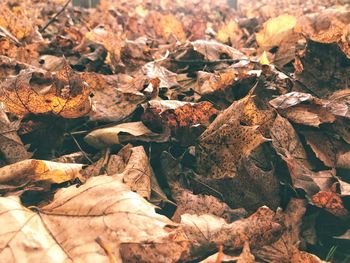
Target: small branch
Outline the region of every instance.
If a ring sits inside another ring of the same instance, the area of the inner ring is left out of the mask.
[[[48,22],[48,23],[38,32],[43,33],[49,25],[53,23],[58,16],[64,11],[72,0],[68,0],[65,4],[61,9],[61,10],[58,11]]]
[[[174,62],[180,64],[212,64],[229,63],[234,63],[239,61],[240,60],[234,59],[229,59],[211,60],[212,61],[204,60],[186,60],[170,59],[171,62]]]

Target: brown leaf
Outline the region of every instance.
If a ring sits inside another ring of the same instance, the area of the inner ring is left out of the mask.
[[[224,178],[234,178],[237,172],[237,165],[242,158],[249,155],[253,150],[261,144],[267,141],[258,130],[258,126],[243,126],[240,122],[241,117],[248,100],[246,97],[245,99],[235,102],[218,116],[215,120],[200,137],[198,144],[196,147],[197,167],[199,173],[211,178],[217,179]]]
[[[275,120],[272,128],[270,132],[273,147],[274,147],[279,155],[287,157],[287,156],[296,159],[302,163],[307,167],[309,167],[308,159],[306,153],[302,144],[296,132],[293,127],[288,120],[278,115]]]
[[[17,132],[20,123],[17,121],[11,123],[6,114],[0,106],[0,152],[7,164],[13,163],[30,158],[33,155],[28,152],[26,148],[23,144],[20,138],[17,134]]]
[[[31,69],[23,70],[16,77],[10,78],[7,82],[1,82],[0,99],[5,105],[7,110],[14,114],[22,116],[31,113],[36,114],[52,112],[65,118],[76,118],[86,115],[91,109],[90,94],[91,90],[73,70],[67,65],[53,76],[44,71],[35,71]],[[38,85],[34,85],[36,81]]]
[[[136,192],[141,196],[147,199],[150,199],[151,193],[151,177],[154,176],[148,158],[144,149],[142,146],[139,146],[131,149],[131,155],[123,172],[123,182],[129,186],[131,190]]]
[[[282,235],[279,240],[272,244],[267,246],[253,250],[253,254],[267,262],[310,262],[323,262],[315,256],[299,250],[300,238],[300,229],[302,221],[302,218],[306,210],[306,203],[304,200],[292,199],[289,203],[287,208],[285,212],[281,215],[281,220],[284,224],[285,227]]]
[[[158,132],[170,129],[173,136],[179,140],[182,145],[191,145],[203,130],[208,127],[212,119],[216,116],[218,112],[211,103],[207,102],[193,103],[188,103],[170,100],[166,101],[151,100],[147,103],[147,107],[141,118],[142,122],[153,131]]]
[[[291,92],[280,96],[270,101],[270,103],[274,108],[278,109],[283,116],[292,121],[296,123],[317,127],[323,123],[332,123],[336,120],[337,112],[333,110],[331,105],[329,101],[318,99],[309,94],[305,93],[295,92]]]
[[[327,170],[316,172],[312,171],[308,168],[301,162],[296,159],[292,159],[287,157],[283,158],[287,165],[292,180],[292,184],[295,188],[299,188],[304,190],[309,197],[313,196],[315,194],[320,190],[330,190],[334,182],[334,178],[335,172],[334,170]]]
[[[199,177],[197,180],[204,185],[196,185],[196,190],[207,190],[206,188],[214,189],[216,193],[211,193],[216,196],[218,192],[221,198],[232,207],[239,208],[244,207],[248,212],[252,212],[262,205],[266,205],[273,209],[278,208],[280,200],[279,193],[279,181],[273,170],[265,171],[260,168],[251,158],[246,158],[241,160],[237,167],[237,172],[233,178],[221,178],[215,179]]]
[[[121,183],[121,176],[110,177],[100,176],[88,180],[85,185],[78,188],[73,186],[57,192],[52,203],[34,212],[23,207],[13,198],[0,198],[0,220],[2,224],[11,226],[11,230],[3,228],[6,233],[3,240],[5,249],[0,252],[3,259],[14,260],[24,253],[25,258],[39,262],[51,261],[53,251],[56,262],[71,261],[79,261],[90,262],[96,260],[102,262],[107,261],[110,255],[105,254],[106,250],[94,241],[98,238],[108,247],[117,260],[133,261],[137,259],[147,262],[161,261],[166,258],[168,262],[185,261],[195,258],[199,251],[215,249],[216,243],[220,241],[226,247],[237,249],[243,247],[245,241],[249,240],[253,247],[269,243],[277,238],[281,230],[279,223],[274,220],[274,213],[266,208],[259,209],[257,213],[248,218],[228,224],[222,219],[209,216],[183,216],[181,224],[174,224],[164,216],[156,214],[153,207],[137,194],[130,191],[128,187]],[[41,235],[41,242],[28,247],[28,241]],[[27,244],[26,250],[18,249]]]
[[[319,13],[311,14],[301,17],[298,21],[297,28],[308,38],[316,42],[325,43],[337,43],[346,55],[350,58],[350,52],[349,43],[345,40],[347,31],[345,30],[350,23],[350,13],[348,10],[326,9]]]
[[[164,15],[158,12],[153,11],[153,12],[148,13],[150,14],[146,17],[146,22],[149,27],[154,29],[156,34],[158,37],[162,37],[163,39],[168,40],[172,37],[175,37],[175,39],[181,42],[183,42],[186,40],[186,36],[183,29],[182,23],[174,16],[170,14],[166,15]]]
[[[347,209],[345,208],[342,200],[337,193],[336,193],[329,191],[320,191],[311,197],[311,199],[314,205],[318,207],[322,208],[335,215],[341,217],[347,216],[349,213]]]
[[[42,160],[28,159],[12,164],[0,168],[0,183],[3,183],[15,185],[20,185],[28,182],[41,184],[45,186],[49,186],[54,183],[58,184],[64,182],[72,180],[80,176],[80,171],[83,166],[82,164],[68,163],[60,163]]]
[[[168,140],[169,134],[162,134],[154,133],[150,130],[141,122],[133,122],[129,123],[124,123],[109,127],[97,129],[93,131],[86,135],[84,139],[87,143],[98,149],[108,148],[107,147],[120,144],[124,142],[133,141],[153,141],[164,142]]]
[[[247,58],[244,54],[237,50],[229,46],[215,41],[197,40],[192,42],[191,42],[195,51],[203,55],[205,60],[209,60],[210,61],[215,60],[219,60],[225,54],[228,58],[233,59],[238,61],[243,59],[247,59]]]
[[[25,40],[32,40],[36,38],[41,38],[41,35],[37,31],[33,22],[26,15],[26,10],[20,7],[16,8],[12,10],[6,6],[7,5],[2,4],[1,9],[0,22],[0,26],[5,28],[13,34],[19,41]]]
[[[92,99],[93,109],[89,114],[90,121],[100,121],[117,122],[123,120],[131,115],[136,109],[145,99],[144,94],[135,89],[129,88],[130,77],[126,77],[122,75],[104,75],[93,73],[82,73],[82,79],[87,82],[92,89],[94,95]]]

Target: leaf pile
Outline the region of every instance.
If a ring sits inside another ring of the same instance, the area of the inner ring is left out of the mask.
[[[349,261],[350,192],[350,2],[326,0],[290,1],[267,0],[255,1],[183,1],[115,1],[111,0],[89,1],[24,1],[8,0],[0,3],[0,193],[0,260],[8,262],[297,262],[345,262]]]

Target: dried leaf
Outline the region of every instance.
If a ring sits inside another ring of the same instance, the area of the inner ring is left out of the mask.
[[[91,132],[84,138],[86,142],[97,149],[101,149],[106,148],[113,145],[117,145],[129,141],[155,141],[162,142],[167,141],[168,135],[164,134],[160,134],[154,133],[150,130],[141,122],[133,122],[129,123],[124,123],[109,127],[97,129]]]
[[[343,114],[334,110],[334,103],[332,106],[332,102],[325,100],[318,99],[309,94],[305,93],[295,92],[291,92],[280,96],[270,101],[270,104],[275,108],[279,110],[281,114],[290,120],[296,123],[317,127],[323,123],[332,123],[336,120],[336,116]]]
[[[251,152],[253,150],[261,144],[267,141],[258,130],[258,126],[244,126],[239,122],[247,102],[247,98],[242,100],[235,102],[227,109],[221,113],[200,137],[198,144],[196,147],[197,167],[199,173],[214,179],[232,178],[236,176],[238,163],[243,157],[248,156]]]
[[[307,167],[309,167],[308,159],[306,153],[302,144],[296,132],[293,127],[288,120],[278,115],[275,120],[270,134],[271,134],[272,144],[275,149],[279,155],[287,157],[287,156],[297,160],[302,163]]]
[[[209,125],[211,120],[215,117],[218,112],[211,103],[207,102],[193,103],[185,103],[183,102],[170,100],[166,101],[160,101],[152,100],[147,103],[148,106],[141,117],[142,122],[153,131],[157,132],[170,130],[173,136],[179,140],[182,145],[191,145],[203,130]]]
[[[60,183],[72,180],[80,176],[80,171],[83,166],[82,164],[70,163],[60,163],[48,161],[40,160],[29,159],[8,165],[0,168],[0,183],[10,183],[15,185],[19,185],[24,183],[33,182],[38,182],[46,184]]]
[[[306,210],[306,203],[304,200],[292,199],[289,203],[287,208],[282,216],[282,220],[284,223],[285,228],[283,233],[279,240],[272,244],[264,247],[253,250],[253,254],[267,262],[308,262],[312,263],[323,262],[320,259],[313,255],[299,250],[300,238],[300,229],[302,221],[302,218]]]
[[[117,122],[125,119],[130,116],[145,99],[144,94],[135,89],[130,88],[130,78],[125,79],[125,76],[119,75],[109,75],[109,76],[93,73],[83,73],[81,77],[86,81],[93,90],[94,95],[92,99],[93,109],[89,114],[90,121],[100,121]]]
[[[123,172],[123,182],[129,186],[132,191],[134,191],[144,198],[150,199],[151,193],[151,177],[153,176],[153,172],[148,159],[143,147],[139,146],[131,149],[131,155],[127,164]]]
[[[322,208],[335,215],[341,217],[347,216],[349,213],[347,209],[345,208],[342,199],[337,195],[339,194],[329,191],[320,191],[311,197],[312,203],[316,206]]]
[[[65,118],[76,118],[86,115],[91,109],[90,94],[91,90],[87,84],[83,82],[81,78],[66,64],[63,69],[53,76],[43,71],[36,72],[31,69],[23,70],[15,77],[8,79],[8,81],[1,83],[0,99],[5,105],[7,110],[14,114],[22,116],[31,113],[36,114],[52,112]],[[32,85],[36,80],[38,83],[38,87]]]
[[[219,41],[224,43],[228,43],[229,42],[233,44],[234,43],[238,42],[238,41],[242,34],[242,32],[238,24],[235,20],[229,20],[228,22],[220,27],[217,33],[216,38]]]
[[[291,38],[295,34],[293,30],[297,22],[296,16],[288,15],[282,15],[277,17],[270,19],[263,24],[263,29],[256,34],[256,39],[259,46],[265,50],[269,50],[274,47],[280,45],[282,41],[286,38]]]
[[[6,163],[15,163],[19,161],[24,160],[31,157],[33,155],[28,152],[26,148],[23,144],[20,138],[17,134],[17,132],[20,123],[17,121],[11,123],[7,116],[3,110],[0,105],[0,152]]]
[[[319,13],[310,14],[305,16],[301,17],[298,21],[297,29],[301,32],[308,38],[316,42],[325,43],[337,43],[346,55],[350,58],[350,52],[349,43],[346,41],[347,27],[350,23],[350,12],[346,10],[326,9]]]
[[[175,39],[181,42],[183,42],[186,40],[186,36],[183,29],[182,23],[175,16],[168,14],[170,15],[164,15],[158,12],[150,12],[146,19],[146,24],[147,22],[149,27],[154,29],[157,36],[163,38],[168,41],[170,37],[175,37]]]
[[[194,50],[203,55],[205,60],[209,60],[210,61],[214,60],[218,60],[224,55],[231,59],[239,61],[240,60],[247,59],[247,58],[244,54],[237,50],[227,45],[226,45],[213,41],[197,40],[193,42],[192,41],[193,48]]]

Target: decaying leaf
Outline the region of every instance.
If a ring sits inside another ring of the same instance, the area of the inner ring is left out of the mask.
[[[349,33],[347,28],[350,23],[350,12],[347,10],[343,10],[329,9],[322,12],[308,15],[304,16],[299,19],[297,29],[302,32],[305,36],[309,38],[313,41],[323,43],[337,43],[348,57],[350,57],[350,53],[349,44],[346,40],[347,34]]]
[[[117,122],[123,120],[131,115],[136,110],[137,106],[145,100],[145,95],[138,90],[130,88],[130,83],[132,78],[121,75],[112,75],[108,76],[94,73],[83,73],[82,77],[89,85],[93,90],[93,95],[92,101],[93,105],[93,109],[89,114],[90,121],[102,121]]]
[[[216,39],[221,42],[226,43],[231,42],[229,43],[235,44],[239,38],[240,38],[242,33],[240,28],[237,22],[233,20],[231,20],[227,23],[225,24],[220,27],[216,36]]]
[[[292,199],[288,205],[286,210],[282,216],[285,228],[283,233],[279,240],[272,244],[253,251],[253,254],[267,262],[291,262],[295,263],[300,262],[307,262],[311,263],[324,262],[315,256],[306,252],[299,250],[300,238],[300,230],[301,226],[302,218],[306,210],[306,205],[305,201],[296,199]]]
[[[9,31],[20,41],[25,39],[29,40],[33,40],[33,38],[41,38],[41,36],[37,30],[34,24],[26,15],[26,11],[21,8],[15,8],[12,10],[7,7],[2,3],[1,9],[1,13],[0,26],[5,28]]]
[[[267,141],[258,130],[258,126],[243,126],[240,121],[245,107],[248,100],[243,98],[242,100],[235,102],[218,116],[215,120],[200,137],[198,144],[196,147],[197,165],[198,172],[210,178],[220,179],[221,178],[232,178],[236,176],[238,163],[244,156],[248,156],[252,150]]]
[[[170,15],[164,15],[158,12],[150,12],[146,19],[146,23],[149,23],[149,26],[155,30],[156,35],[163,38],[167,40],[172,37],[179,41],[184,42],[186,38],[181,21],[179,21],[175,16],[168,14]]]
[[[154,176],[147,155],[142,146],[131,148],[131,155],[127,164],[123,172],[123,182],[129,186],[132,191],[134,191],[144,198],[150,199],[151,193],[151,177]]]
[[[50,73],[43,71],[35,71],[31,69],[23,70],[17,76],[12,77],[1,83],[0,100],[4,103],[7,110],[14,114],[22,116],[31,113],[36,114],[47,113],[51,112],[66,118],[76,118],[86,115],[91,109],[91,102],[89,97],[91,90],[87,84],[66,64],[61,71],[52,76]]]
[[[203,130],[208,127],[212,119],[215,118],[218,112],[211,103],[207,102],[193,103],[188,103],[170,100],[166,101],[151,100],[147,103],[147,107],[141,118],[142,122],[153,131],[157,132],[170,130],[173,136],[177,139],[184,145],[191,145]]]
[[[271,135],[272,143],[278,154],[287,157],[287,156],[296,159],[308,167],[309,165],[307,160],[307,156],[303,146],[300,141],[299,137],[293,127],[288,120],[278,115],[275,120],[273,126],[271,130]]]
[[[340,198],[338,194],[330,191],[321,191],[313,195],[311,199],[313,204],[318,207],[323,208],[329,212],[337,216],[342,217],[346,216],[350,213],[349,212],[344,206],[342,199]]]
[[[6,114],[0,106],[0,152],[3,158],[6,163],[13,163],[30,158],[32,155],[28,152],[26,148],[23,144],[20,138],[17,134],[17,132],[20,123],[17,121],[11,123]]]

